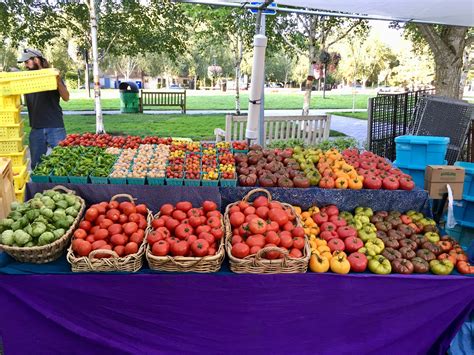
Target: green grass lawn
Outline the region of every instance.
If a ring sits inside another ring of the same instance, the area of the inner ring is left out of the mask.
[[[235,110],[235,97],[232,95],[203,95],[201,96],[187,96],[187,110]],[[265,109],[301,109],[303,104],[303,95],[299,94],[268,93],[265,97]],[[316,109],[352,108],[352,95],[344,95],[327,93],[326,98],[322,98],[320,93],[312,92],[311,108]],[[94,110],[94,99],[72,99],[68,102],[61,102],[62,110]],[[102,99],[102,108],[105,110],[120,110],[120,101],[117,97],[116,99]],[[356,103],[355,107],[359,109],[366,109],[369,95],[361,94],[356,96]],[[245,111],[248,107],[248,93],[246,92],[241,95],[241,108]],[[180,109],[177,107],[161,107],[156,109],[164,110],[175,109]]]
[[[331,114],[339,116],[349,117],[363,120],[367,120],[368,118],[368,111],[363,111],[365,112],[353,112],[355,113],[349,112],[327,112],[327,114]]]
[[[137,135],[142,136],[153,135],[165,137],[170,136],[191,138],[194,140],[215,140],[214,129],[218,127],[225,130],[225,117],[223,114],[205,115],[186,115],[178,114],[174,115],[124,114],[118,115],[104,115],[104,123],[107,133],[118,135]],[[65,115],[64,120],[67,133],[76,133],[95,132],[95,115]],[[25,119],[25,131],[27,140],[30,130],[28,119]],[[344,134],[332,130],[330,136],[344,136]]]

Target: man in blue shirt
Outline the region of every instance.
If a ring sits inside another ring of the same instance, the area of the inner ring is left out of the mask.
[[[64,127],[63,114],[59,102],[61,97],[65,101],[69,101],[69,93],[58,72],[57,80],[58,84],[57,90],[47,91],[29,94],[25,95],[26,104],[28,109],[29,119],[31,130],[29,138],[30,143],[31,167],[34,169],[41,159],[42,155],[47,153],[48,146],[53,147],[57,146],[61,140],[66,139],[66,132]],[[36,70],[49,68],[49,64],[40,51],[28,48],[23,50],[22,56],[18,60],[19,63],[24,63],[28,70]]]

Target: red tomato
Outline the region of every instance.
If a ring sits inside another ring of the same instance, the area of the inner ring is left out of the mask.
[[[283,209],[283,205],[279,202],[277,201],[273,201],[269,203],[268,208],[271,209]]]
[[[74,232],[74,236],[75,238],[83,240],[84,239],[87,237],[87,232],[84,230],[80,228],[78,229]]]
[[[161,227],[165,226],[165,220],[161,218],[156,218],[158,219],[153,219],[152,222],[152,228],[154,229],[158,229],[156,228]]]
[[[249,224],[246,222],[247,223],[243,223],[238,229],[238,234],[244,238],[245,238],[252,234],[249,228]]]
[[[133,213],[136,213],[136,208],[135,204],[127,201],[128,202],[121,202],[119,206],[120,210],[126,215],[128,216]],[[128,256],[127,249],[127,247],[125,251]]]
[[[293,247],[300,250],[304,248],[305,242],[304,238],[299,237],[295,237],[294,239],[293,237]]]
[[[138,224],[139,220],[144,217],[137,213],[131,213],[128,217],[128,218],[130,222],[134,222]]]
[[[136,232],[132,234],[129,239],[130,242],[134,242],[138,244],[138,245],[142,243],[144,238],[143,234],[141,233]]]
[[[92,250],[92,244],[86,241],[81,240],[81,243],[77,246],[76,253],[80,256],[88,256]]]
[[[169,218],[165,223],[166,228],[170,230],[171,232],[175,230],[175,229],[180,223],[179,221],[173,218]]]
[[[164,256],[168,255],[170,248],[170,247],[169,243],[163,240],[161,240],[153,244],[152,250],[152,254],[158,256]]]
[[[255,207],[251,206],[247,207],[244,211],[244,214],[247,215],[255,214],[256,212],[256,211]]]
[[[119,220],[120,216],[120,211],[117,209],[111,209],[107,211],[106,216],[109,219],[115,222]]]
[[[118,201],[110,201],[108,205],[108,208],[111,209],[117,209],[119,208],[119,204]]]
[[[138,230],[138,225],[134,222],[130,222],[123,225],[123,227],[124,233],[129,236],[134,233]]]
[[[240,208],[236,205],[235,205],[230,208],[229,209],[229,214],[232,214],[236,212],[240,212],[241,211]]]
[[[252,215],[247,215],[245,218],[245,222],[249,223],[251,221],[256,218],[260,218],[255,214],[250,214]]]
[[[269,217],[268,216],[269,208],[265,206],[261,206],[256,209],[256,214],[261,218],[265,220]]]
[[[71,244],[72,246],[73,251],[77,252],[78,251],[79,247],[84,241],[85,240],[79,239],[74,239]]]
[[[92,207],[88,209],[85,214],[85,220],[91,222],[95,221],[97,218],[99,214],[97,208],[92,208]]]
[[[106,213],[106,209],[104,205],[98,204],[97,204],[93,207],[96,208],[99,214],[104,214]]]
[[[191,249],[193,253],[194,256],[198,257],[202,257],[208,255],[209,247],[210,246],[207,240],[201,239],[196,239],[191,245]]]
[[[270,209],[268,215],[271,220],[276,222],[280,226],[282,226],[286,224],[289,220],[289,218],[287,214],[284,210],[276,208],[272,208],[274,209]]]
[[[149,233],[147,237],[147,242],[151,245],[152,245],[157,242],[164,239],[164,237],[162,233],[161,232],[153,231]]]
[[[208,212],[207,211],[206,216],[207,218],[214,217],[221,218],[222,214],[218,211],[216,210]]]
[[[211,244],[214,243],[215,239],[215,238],[212,234],[204,232],[198,235],[198,239],[204,239],[208,241],[210,245]]]
[[[107,245],[106,241],[104,240],[98,240],[92,243],[92,250],[96,250],[99,249],[104,246]]]
[[[196,228],[196,234],[198,235],[203,232],[210,233],[212,228],[208,225],[201,225]]]
[[[112,225],[115,223],[111,220],[106,218],[104,218],[100,223],[99,225],[101,229],[107,229]]]
[[[212,247],[210,247],[208,251],[208,255],[211,256],[216,254],[216,248]]]
[[[279,231],[279,227],[278,223],[277,223],[274,221],[270,221],[270,223],[267,223],[267,231],[273,231],[277,232]]]
[[[119,217],[119,222],[120,224],[124,224],[128,222],[128,216],[124,215],[126,214],[121,214]]]
[[[175,228],[174,233],[176,237],[182,240],[186,239],[189,235],[193,234],[194,232],[193,228],[190,225],[186,224],[180,224]]]
[[[95,225],[100,225],[101,222],[106,219],[106,216],[102,214],[103,215],[99,215],[95,221]]]
[[[217,210],[217,204],[213,201],[212,201],[207,200],[202,203],[202,207],[205,213],[206,212]]]
[[[232,255],[237,258],[243,258],[249,255],[250,249],[248,245],[244,243],[237,243],[232,247],[231,252]]]
[[[91,243],[93,243],[95,240],[93,235],[88,235],[86,239],[85,240]]]
[[[79,225],[80,228],[88,232],[91,229],[92,225],[89,221],[84,220],[80,222]]]
[[[214,237],[216,240],[220,240],[223,237],[224,233],[223,229],[220,227],[218,228],[213,228],[211,229],[211,233]]]
[[[283,257],[283,256],[280,252],[276,251],[269,251],[265,252],[265,258],[271,260],[275,259],[279,259]],[[275,247],[275,245],[273,244],[268,244],[264,247]]]
[[[287,231],[292,232],[292,231],[295,227],[295,225],[290,221],[289,221],[283,226],[283,230]]]
[[[176,205],[176,209],[180,210],[184,212],[188,212],[192,207],[192,206],[191,202],[187,201],[181,201],[183,202],[178,202]]]
[[[289,234],[282,234],[284,233],[283,231],[280,235],[280,245],[288,249],[292,247],[293,245],[293,239],[289,233],[287,232]]]
[[[240,201],[238,204],[238,206],[242,212],[249,206],[249,203],[244,201]]]
[[[234,245],[234,244],[243,242],[243,240],[241,236],[239,235],[233,235],[231,239],[231,244]]]
[[[187,217],[186,213],[180,210],[176,210],[172,213],[172,217],[177,220],[180,221],[181,221],[187,218]]]
[[[144,218],[146,217],[140,216],[141,217],[138,223],[138,227],[141,229],[146,229],[148,227],[148,223],[146,219]]]
[[[259,207],[263,206],[267,207],[269,203],[268,198],[264,196],[259,196],[254,200],[253,205],[255,208],[259,208]]]
[[[165,227],[160,227],[155,231],[159,232],[166,238],[170,237],[171,235],[170,231]]]
[[[277,246],[280,245],[280,238],[276,232],[272,231],[267,231],[266,233],[265,240],[267,244],[273,244]]]
[[[300,249],[292,248],[289,254],[290,257],[295,258],[301,258],[303,255]]]
[[[148,214],[148,210],[146,205],[144,204],[140,204],[136,206],[136,209],[137,213],[138,213],[145,216]]]
[[[293,237],[297,237],[304,238],[305,236],[305,232],[303,227],[295,227],[292,231],[292,235]]]
[[[125,255],[136,254],[138,251],[138,244],[134,242],[130,242],[125,245]]]
[[[185,256],[189,251],[189,246],[187,242],[183,240],[182,240],[171,245],[171,254],[174,256]]]
[[[249,228],[252,233],[257,234],[264,234],[266,231],[267,227],[267,223],[262,219],[258,217],[256,218],[255,218],[249,222]]]
[[[113,249],[117,254],[120,257],[124,256],[125,252],[125,247],[122,245],[118,245],[113,248]]]
[[[207,221],[207,225],[208,225],[212,228],[220,228],[221,226],[221,220],[219,218],[215,217],[210,217]]]
[[[251,255],[256,254],[262,249],[260,246],[252,246],[250,249],[250,253]]]
[[[112,238],[111,236],[110,241],[114,246],[119,245],[124,245],[127,243],[127,239],[128,239],[125,235],[121,234],[114,234],[116,235],[112,235]]]
[[[109,235],[109,233],[107,229],[98,229],[94,234],[95,241],[96,240],[106,240]]]
[[[171,215],[173,213],[174,209],[173,205],[169,204],[165,204],[161,206],[160,211],[160,215]]]
[[[204,215],[204,212],[199,208],[193,208],[188,211],[187,210],[187,214],[188,218],[195,217],[199,217]]]
[[[230,222],[233,227],[238,227],[244,223],[245,221],[245,215],[241,212],[236,212],[232,214],[231,213],[229,220],[230,218]]]
[[[201,225],[201,218],[198,216],[191,216],[189,219],[189,224],[194,228],[195,228]]]
[[[262,234],[255,234],[250,236],[249,236],[246,241],[246,244],[250,247],[255,246],[259,246],[262,248],[266,245],[265,238]]]
[[[193,235],[189,235],[186,239],[186,240],[190,246],[191,245],[192,245],[193,242],[198,239],[196,235],[192,234]]]

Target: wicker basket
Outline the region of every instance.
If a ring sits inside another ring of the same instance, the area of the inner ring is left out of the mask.
[[[146,242],[150,226],[152,215],[150,211],[149,211],[147,219],[148,225],[143,242],[140,245],[137,253],[128,255],[124,257],[119,257],[117,253],[112,250],[98,249],[93,251],[86,257],[76,257],[72,249],[72,244],[69,246],[67,254],[67,260],[71,265],[72,272],[109,272],[113,271],[128,272],[136,272],[142,268],[143,264],[143,256],[145,252]],[[111,202],[122,197],[127,199],[131,202],[134,202],[134,198],[127,194],[119,194],[112,197]],[[107,258],[94,258],[98,254],[109,254],[113,257]]]
[[[66,233],[59,239],[50,244],[42,246],[26,247],[16,247],[1,245],[0,250],[4,251],[18,261],[39,264],[47,263],[57,259],[61,256],[66,248],[73,233],[80,221],[85,208],[85,202],[81,197],[77,196],[81,204],[81,208],[75,220]],[[52,188],[52,190],[60,190],[67,193],[75,194],[75,191],[70,190],[62,186],[57,186]]]
[[[219,246],[215,255],[200,257],[188,257],[180,256],[176,257],[170,256],[156,256],[152,254],[151,249],[148,243],[146,249],[146,256],[150,269],[159,271],[178,272],[187,272],[210,273],[219,271],[225,256],[224,237],[219,241]],[[221,218],[222,228],[224,228],[223,220]],[[158,213],[155,218],[159,217]]]
[[[229,209],[239,203],[239,201],[227,206],[224,218],[226,226],[226,238],[225,242],[231,270],[236,273],[268,274],[287,273],[306,273],[311,253],[309,243],[305,235],[305,245],[303,249],[303,256],[300,258],[290,258],[288,251],[277,247],[267,247],[262,249],[256,254],[249,255],[242,259],[234,257],[231,253],[232,246],[231,242],[232,234],[232,230],[229,218]],[[252,195],[261,192],[267,195],[270,202],[272,198],[270,192],[264,189],[258,188],[249,192],[243,199],[246,203]],[[270,251],[277,251],[283,254],[284,258],[270,260],[262,258],[263,254]],[[302,226],[301,221],[290,204],[282,203],[284,207],[290,209],[296,215],[296,222],[298,226]]]

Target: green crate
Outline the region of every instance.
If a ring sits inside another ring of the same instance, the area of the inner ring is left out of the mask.
[[[88,176],[69,176],[69,179],[70,183],[79,184],[87,184],[88,182]]]
[[[127,183],[131,185],[145,185],[146,181],[146,178],[141,178],[127,177]]]
[[[106,177],[98,177],[92,176],[90,175],[89,177],[92,184],[108,184],[109,182],[108,178]]]
[[[221,179],[220,181],[219,179],[220,185],[220,186],[225,187],[236,187],[237,185],[237,179]]]
[[[187,186],[200,186],[201,184],[201,180],[197,179],[184,179],[184,185]]]
[[[44,175],[36,175],[32,174],[31,177],[32,182],[41,183],[48,183],[52,180],[50,180],[50,175],[42,176]]]
[[[184,179],[180,179],[166,178],[166,185],[173,186],[182,186],[184,181]]]
[[[112,184],[127,184],[127,178],[121,178],[113,177],[109,177],[108,179],[111,185]]]
[[[147,181],[149,185],[164,185],[165,183],[165,178],[163,177],[159,178],[155,177],[147,177]]]
[[[51,182],[56,183],[68,183],[69,181],[69,180],[68,176],[56,176],[52,174],[51,173],[50,178]]]
[[[246,154],[250,151],[248,150],[238,150],[232,149],[232,153],[235,154],[239,153],[244,154]]]
[[[202,179],[202,175],[201,177],[201,182],[202,186],[218,186],[219,184],[220,174],[218,174],[218,176],[217,180],[208,180]],[[203,175],[205,174],[201,174]]]

